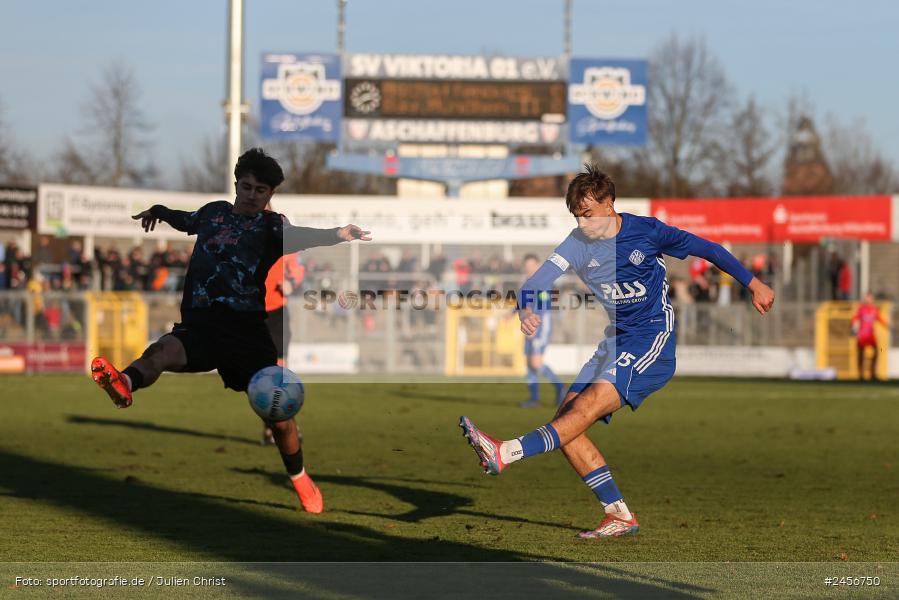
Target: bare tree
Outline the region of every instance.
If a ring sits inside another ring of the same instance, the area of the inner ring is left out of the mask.
[[[514,179],[509,181],[508,193],[509,197],[558,197],[565,194],[567,182],[574,174],[563,175],[545,176],[521,179]]]
[[[751,96],[745,104],[737,109],[731,117],[730,131],[725,144],[726,151],[722,158],[721,172],[726,177],[725,186],[726,193],[731,196],[769,196],[774,190],[771,171],[771,160],[777,149],[777,140],[770,132],[763,112]]]
[[[792,94],[788,99],[785,114],[780,118],[781,123],[779,127],[782,132],[781,147],[783,154],[783,172],[780,188],[781,195],[823,195],[832,194],[834,182],[830,166],[816,125],[817,119],[817,111],[812,101],[805,92]]]
[[[81,107],[84,123],[77,140],[67,139],[58,154],[57,178],[66,183],[88,183],[113,186],[140,186],[150,184],[156,173],[149,151],[151,145],[150,134],[153,128],[147,119],[140,105],[141,91],[135,75],[131,68],[121,63],[112,63],[104,69],[101,80],[90,85],[87,97]]]
[[[181,173],[181,185],[183,190],[195,192],[216,193],[221,192],[225,181],[226,172],[227,150],[226,146],[222,140],[216,142],[214,138],[207,137],[203,140],[202,147],[196,160],[182,160]]]
[[[833,114],[827,117],[824,140],[834,179],[834,193],[843,194],[889,194],[899,191],[899,175],[894,164],[877,148],[868,132],[863,120],[859,119],[845,126]]]
[[[61,149],[55,154],[55,171],[51,178],[63,183],[81,185],[91,185],[100,183],[100,179],[94,171],[93,167],[86,162],[89,155],[87,151],[79,151],[78,145],[69,138],[65,138]]]
[[[392,195],[396,193],[396,180],[388,177],[335,171],[328,169],[326,165],[327,155],[334,150],[334,145],[318,143],[281,143],[270,147],[270,153],[277,157],[285,173],[285,181],[281,188],[284,192],[308,194],[333,194]]]
[[[648,145],[636,151],[631,156],[635,170],[642,173],[656,173],[659,186],[651,195],[674,197],[698,196],[713,194],[720,188],[716,168],[720,163],[727,126],[727,112],[732,102],[733,92],[723,69],[707,48],[704,39],[697,37],[684,40],[673,34],[651,53],[649,74]]]
[[[544,176],[509,180],[508,195],[512,197],[557,197],[562,196],[566,193],[568,182],[575,174]],[[544,156],[550,156],[560,150],[554,147],[535,145],[521,145],[512,150],[517,154]]]
[[[612,148],[602,149],[595,147],[591,147],[589,154],[591,162],[598,164],[602,170],[611,176],[616,186],[616,194],[622,197],[657,197],[662,196],[663,185],[660,172],[648,160],[644,150],[637,151],[640,156],[635,156],[633,151]]]
[[[10,169],[11,159],[11,145],[12,143],[6,129],[3,115],[4,109],[2,103],[0,103],[0,177],[5,178]]]
[[[327,155],[334,149],[333,145],[313,143],[273,142],[264,145],[266,152],[277,159],[284,172],[285,180],[278,189],[283,193],[320,194],[374,194],[387,195],[396,193],[395,180],[377,176],[331,171],[326,166]],[[226,165],[226,145],[211,138],[204,139],[197,160],[183,160],[181,170],[181,187],[187,191],[204,192],[221,192],[226,178],[226,167],[229,173],[234,165]],[[245,148],[255,145],[259,142],[252,133],[248,133],[245,139]]]
[[[39,177],[39,168],[29,153],[22,149],[17,147],[17,142],[7,128],[4,118],[4,107],[0,101],[0,183],[21,185],[38,183]]]

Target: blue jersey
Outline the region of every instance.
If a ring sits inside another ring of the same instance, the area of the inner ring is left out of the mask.
[[[532,311],[541,317],[541,323],[534,336],[530,338],[526,338],[524,348],[524,355],[529,356],[535,354],[544,354],[552,336],[553,316],[550,292],[544,290],[539,292],[536,296],[536,300],[531,306]]]
[[[560,275],[569,270],[578,275],[608,312],[611,323],[619,333],[639,331],[672,331],[674,327],[674,314],[668,298],[668,286],[663,254],[683,259],[689,255],[704,257],[746,286],[753,276],[724,248],[680,229],[666,225],[655,218],[621,213],[621,228],[613,238],[594,240],[585,237],[579,229],[574,229],[538,271],[525,283],[520,293],[520,306],[529,306],[540,291],[547,290]]]

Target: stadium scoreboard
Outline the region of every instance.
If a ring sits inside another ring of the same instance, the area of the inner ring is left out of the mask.
[[[260,136],[267,139],[311,139],[330,142],[350,141],[354,147],[400,143],[539,145],[556,149],[565,144],[597,144],[640,145],[646,142],[647,62],[642,60],[554,57],[527,58],[491,56],[340,54],[336,53],[264,53],[261,73]]]
[[[345,80],[344,116],[355,118],[529,120],[559,122],[564,120],[567,107],[567,84],[563,81],[463,81],[424,79],[361,79],[349,78]]]

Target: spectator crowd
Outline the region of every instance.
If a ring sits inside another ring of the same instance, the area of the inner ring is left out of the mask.
[[[749,290],[738,284],[729,276],[704,259],[694,257],[689,260],[687,277],[672,276],[670,282],[670,295],[677,304],[714,303],[728,304],[735,301],[748,301],[751,297]],[[773,256],[759,253],[751,257],[741,256],[740,261],[754,276],[772,286],[775,281],[775,261]]]
[[[192,248],[166,246],[147,254],[140,245],[124,252],[113,246],[96,246],[92,257],[88,257],[79,239],[70,241],[61,259],[50,251],[49,237],[42,235],[32,257],[14,241],[0,245],[0,290],[179,292],[183,287],[184,277]],[[507,260],[495,253],[485,257],[478,250],[466,257],[449,258],[440,252],[432,257],[422,269],[419,255],[414,249],[406,249],[392,261],[386,252],[376,250],[365,256],[359,270],[360,287],[373,290],[428,289],[458,290],[464,293],[474,290],[515,290],[520,283],[520,259]],[[726,303],[748,299],[748,291],[703,259],[692,258],[688,264],[687,276],[672,276],[670,293],[674,301],[685,304],[711,302]],[[831,253],[826,266],[826,299],[850,300],[853,278],[849,262],[836,253]],[[332,263],[300,255],[307,275],[302,289],[327,289],[339,284],[337,270]],[[777,266],[773,256],[766,254],[741,257],[741,261],[755,276],[770,283],[774,282]]]
[[[80,240],[72,240],[61,260],[52,255],[47,237],[42,237],[33,255],[29,257],[14,241],[0,247],[0,289],[23,290],[32,286],[34,281],[39,282],[43,291],[82,291],[91,290],[114,291],[179,291],[182,287],[184,275],[191,252],[190,248],[175,249],[168,247],[157,250],[147,257],[139,245],[124,253],[112,246],[98,246],[91,258],[85,254]]]

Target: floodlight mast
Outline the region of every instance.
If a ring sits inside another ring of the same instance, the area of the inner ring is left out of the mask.
[[[337,46],[336,50],[340,57],[341,73],[344,73],[345,65],[345,58],[346,46],[345,42],[346,34],[346,10],[347,0],[337,0],[337,27],[336,36]],[[337,146],[338,150],[342,152],[344,147],[343,140],[343,135],[338,136]]]
[[[563,27],[564,31],[563,36],[563,54],[562,59],[563,68],[568,72],[572,53],[572,26],[573,0],[564,0],[564,6]],[[568,155],[571,149],[571,145],[569,141],[569,137],[566,133],[563,137],[562,150],[563,155]],[[570,74],[566,74],[566,79],[570,78]],[[569,123],[566,128],[570,127]]]
[[[231,172],[240,155],[242,140],[242,129],[244,117],[248,112],[248,106],[243,100],[243,56],[244,34],[244,0],[229,0],[228,66],[227,77],[227,99],[224,104],[224,109],[227,126],[228,149],[225,170],[224,191],[229,194],[233,187],[233,176]]]
[[[345,16],[347,0],[337,0],[338,10],[337,37],[337,51],[342,57],[345,51],[345,44],[346,22]]]
[[[446,197],[458,197],[462,186],[469,182],[493,179],[518,179],[559,175],[579,170],[582,157],[569,154],[576,147],[571,144],[567,130],[569,126],[562,120],[560,127],[561,138],[553,157],[544,154],[530,155],[509,155],[502,159],[462,157],[456,151],[443,158],[420,156],[403,156],[399,149],[382,157],[378,156],[374,146],[370,147],[368,154],[344,152],[346,145],[343,134],[337,136],[336,151],[329,153],[326,159],[326,167],[331,170],[425,181],[436,181],[446,185]],[[560,0],[563,6],[562,44],[559,79],[567,80],[572,48],[573,0]],[[337,5],[336,44],[342,67],[346,67],[346,10],[348,0],[335,0]],[[417,142],[423,145],[438,144],[445,146],[457,146],[461,142],[424,140]],[[389,170],[385,165],[385,160],[391,164]],[[342,69],[342,75],[346,77],[346,69]],[[392,141],[399,143],[399,138]]]

